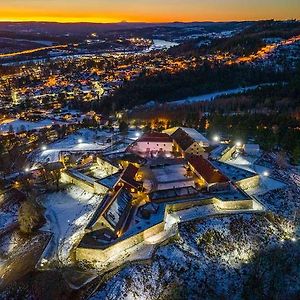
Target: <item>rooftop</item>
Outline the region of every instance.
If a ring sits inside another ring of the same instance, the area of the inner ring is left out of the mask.
[[[249,170],[242,169],[232,165],[218,161],[212,161],[211,163],[217,168],[221,170],[222,173],[226,176],[232,181],[234,182],[239,181],[246,178],[252,177],[257,175],[256,173],[248,171]]]
[[[174,127],[164,131],[164,134],[165,133],[171,136],[180,146],[183,150],[189,149],[187,148],[194,143],[194,142],[199,143],[206,147],[210,146],[209,145],[209,142],[207,138],[206,138],[200,133],[195,129],[191,128],[181,127]]]
[[[138,168],[132,164],[129,164],[125,170],[123,172],[121,176],[121,180],[130,185],[134,187],[139,187],[139,183],[135,180],[135,177],[138,171]]]
[[[121,173],[119,172],[117,173],[116,173],[101,179],[97,181],[98,183],[103,185],[107,187],[108,188],[112,189],[118,181],[120,177]]]
[[[188,159],[189,164],[194,168],[197,173],[203,177],[206,182],[210,184],[215,183],[219,183],[228,182],[229,180],[226,176],[221,173],[214,165],[207,160],[205,159],[201,156],[195,155],[191,155]]]
[[[114,200],[107,210],[106,211],[104,215],[106,219],[110,224],[113,227],[117,230],[121,227],[123,227],[123,224],[126,220],[128,215],[129,209],[129,207],[131,203],[132,197],[126,190],[127,189],[120,189],[117,193],[114,198]]]
[[[137,142],[151,142],[168,143],[172,143],[172,140],[168,134],[164,133],[153,132],[151,133],[145,133],[142,137],[137,140]]]
[[[178,198],[193,196],[195,196],[199,193],[195,188],[191,187],[181,187],[183,188],[178,188],[165,190],[157,191],[150,193],[149,196],[150,200],[155,202],[158,201],[170,201],[171,199]]]

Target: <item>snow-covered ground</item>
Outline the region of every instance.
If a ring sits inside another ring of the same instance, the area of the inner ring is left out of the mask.
[[[188,97],[184,99],[174,101],[166,102],[172,106],[177,105],[186,105],[196,103],[198,102],[211,101],[215,100],[217,97],[224,96],[233,95],[243,93],[249,91],[254,90],[262,86],[273,85],[275,84],[273,83],[263,83],[263,84],[244,87],[240,87],[238,88],[221,91],[190,97]],[[150,101],[145,104],[141,106],[139,106],[139,109],[143,107],[151,107],[156,105],[158,103],[155,101]]]
[[[0,232],[4,230],[11,225],[16,223],[18,218],[18,212],[20,204],[19,202],[15,202],[16,198],[15,200],[13,193],[9,198],[5,199],[1,206],[0,213]],[[8,193],[5,194],[9,194],[9,191]]]
[[[283,181],[277,180],[272,177],[272,168],[255,164],[259,157],[255,157],[239,155],[239,156],[226,162],[231,165],[244,169],[248,171],[254,172],[260,175],[260,185],[252,189],[247,190],[247,193],[251,195],[257,196],[260,194],[285,187],[287,185]]]
[[[276,213],[288,219],[297,224],[300,224],[300,174],[299,170],[295,168],[290,167],[284,170],[281,170],[277,168],[272,170],[272,176],[278,179],[283,181],[286,185],[285,187],[276,189],[265,193],[258,194],[259,199],[267,205],[267,207]],[[300,227],[299,232],[300,234]]]
[[[263,216],[249,215],[209,218],[196,223],[188,223],[180,226],[180,234],[178,239],[173,243],[159,248],[150,264],[135,264],[126,267],[100,287],[90,299],[113,299],[182,299],[174,296],[176,291],[184,288],[186,299],[218,299],[225,295],[227,299],[242,299],[242,287],[244,283],[247,267],[240,271],[258,251],[280,244],[281,231],[271,224]],[[208,295],[211,291],[214,295]]]
[[[166,50],[170,48],[178,45],[179,44],[175,42],[171,42],[163,40],[154,39],[153,41],[153,45],[147,50],[145,51],[148,52],[154,50]]]
[[[40,129],[46,127],[51,126],[55,124],[61,125],[66,124],[65,122],[55,121],[54,121],[50,119],[46,119],[36,122],[31,122],[18,119],[13,119],[8,122],[0,125],[0,132],[9,132],[11,128],[14,132],[19,132],[25,129],[27,131],[35,129]]]
[[[252,171],[260,174],[260,185],[256,188],[247,190],[247,193],[253,196],[265,205],[265,207],[273,212],[290,220],[298,222],[300,215],[300,172],[298,168],[289,166],[285,169],[280,169],[276,163],[276,157],[272,154],[268,154],[257,158],[239,156],[235,159],[227,161],[229,164]]]
[[[108,174],[106,170],[102,169],[97,165],[95,165],[91,167],[90,166],[89,171],[87,175],[90,176],[90,175],[95,178],[100,179],[104,178],[110,175],[111,174]]]
[[[12,253],[19,250],[20,247],[27,242],[28,242],[28,238],[24,235],[23,235],[18,231],[13,231],[3,236],[0,240],[0,265],[6,262],[6,260],[10,257]]]
[[[37,153],[33,159],[36,162],[43,162],[41,163],[50,162],[54,162],[59,160],[59,156],[60,152],[65,151],[93,151],[104,150],[110,147],[111,143],[106,141],[112,137],[113,133],[105,131],[97,130],[85,129],[81,129],[76,132],[70,135],[63,139],[57,141],[47,146],[47,150],[41,151]]]
[[[73,262],[70,256],[70,252],[74,246],[82,237],[84,233],[84,228],[92,216],[96,208],[102,200],[104,196],[95,195],[87,192],[76,186],[67,186],[66,190],[48,194],[43,197],[40,202],[46,209],[47,224],[41,229],[43,230],[52,232],[53,236],[41,259],[42,264],[46,265],[49,263],[59,264],[60,263],[67,264]]]
[[[0,211],[0,230],[4,229],[5,228],[11,224],[15,223],[17,220],[17,212],[6,212]]]
[[[173,105],[180,105],[193,103],[207,101],[211,101],[220,96],[232,95],[237,94],[244,93],[244,92],[257,89],[260,86],[258,85],[253,85],[255,86],[250,86],[246,87],[233,89],[217,92],[201,95],[193,97],[189,97],[184,99],[170,102]]]

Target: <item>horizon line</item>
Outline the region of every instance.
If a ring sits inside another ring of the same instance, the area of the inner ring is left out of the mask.
[[[156,22],[140,21],[124,21],[108,22],[104,22],[82,21],[61,21],[39,20],[1,20],[0,18],[0,23],[46,23],[67,24],[97,24],[101,25],[120,24],[160,24],[189,23],[216,23],[245,22],[249,22],[270,21],[295,21],[299,23],[300,19],[292,18],[288,19],[278,19],[270,18],[272,19],[267,18],[267,19],[237,20],[222,20],[224,21],[214,20],[215,21],[210,20],[196,21],[197,20],[191,21],[175,21],[177,20],[171,21]]]

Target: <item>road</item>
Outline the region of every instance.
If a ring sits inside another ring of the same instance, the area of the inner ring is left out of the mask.
[[[68,47],[68,45],[66,44],[62,45],[50,46],[48,46],[32,49],[30,49],[22,51],[8,53],[0,54],[0,58],[14,57],[15,56],[31,54],[37,52],[48,50],[59,49],[63,49]]]

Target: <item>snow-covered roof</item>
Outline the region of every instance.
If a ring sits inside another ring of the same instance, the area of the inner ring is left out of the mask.
[[[121,175],[121,173],[119,172],[117,173],[116,173],[106,177],[99,180],[98,179],[98,183],[99,183],[109,188],[113,188],[118,181]]]
[[[105,214],[105,217],[110,224],[116,229],[122,225],[121,223],[126,220],[126,215],[128,212],[128,208],[131,202],[132,197],[125,189],[121,189],[117,194],[113,202]]]
[[[165,133],[171,136],[172,135],[180,128],[182,130],[190,137],[196,142],[201,142],[205,144],[209,144],[209,142],[207,138],[205,137],[195,129],[194,128],[180,127],[175,127],[162,131]]]
[[[82,180],[91,185],[93,185],[95,181],[95,179],[93,179],[93,178],[86,175],[76,170],[72,169],[73,170],[68,170],[68,173],[74,177],[78,178],[78,179]]]
[[[219,145],[210,152],[210,158],[215,159],[217,159],[221,157],[227,150],[229,148],[228,145],[220,144],[222,145]]]
[[[194,138],[194,141],[198,142],[209,143],[208,139],[206,138],[200,133],[196,130],[192,128],[180,127],[183,131],[185,131],[193,140]]]
[[[247,151],[259,151],[260,149],[260,148],[259,144],[246,144],[244,145],[244,149],[247,153]]]
[[[192,187],[183,187],[179,188],[164,190],[152,192],[149,196],[152,202],[153,201],[165,201],[176,198],[191,196],[195,196],[198,193],[196,189]]]
[[[248,178],[255,176],[257,176],[257,174],[253,172],[234,166],[229,164],[218,161],[211,161],[212,164],[217,168],[227,177],[232,181],[235,182]]]

